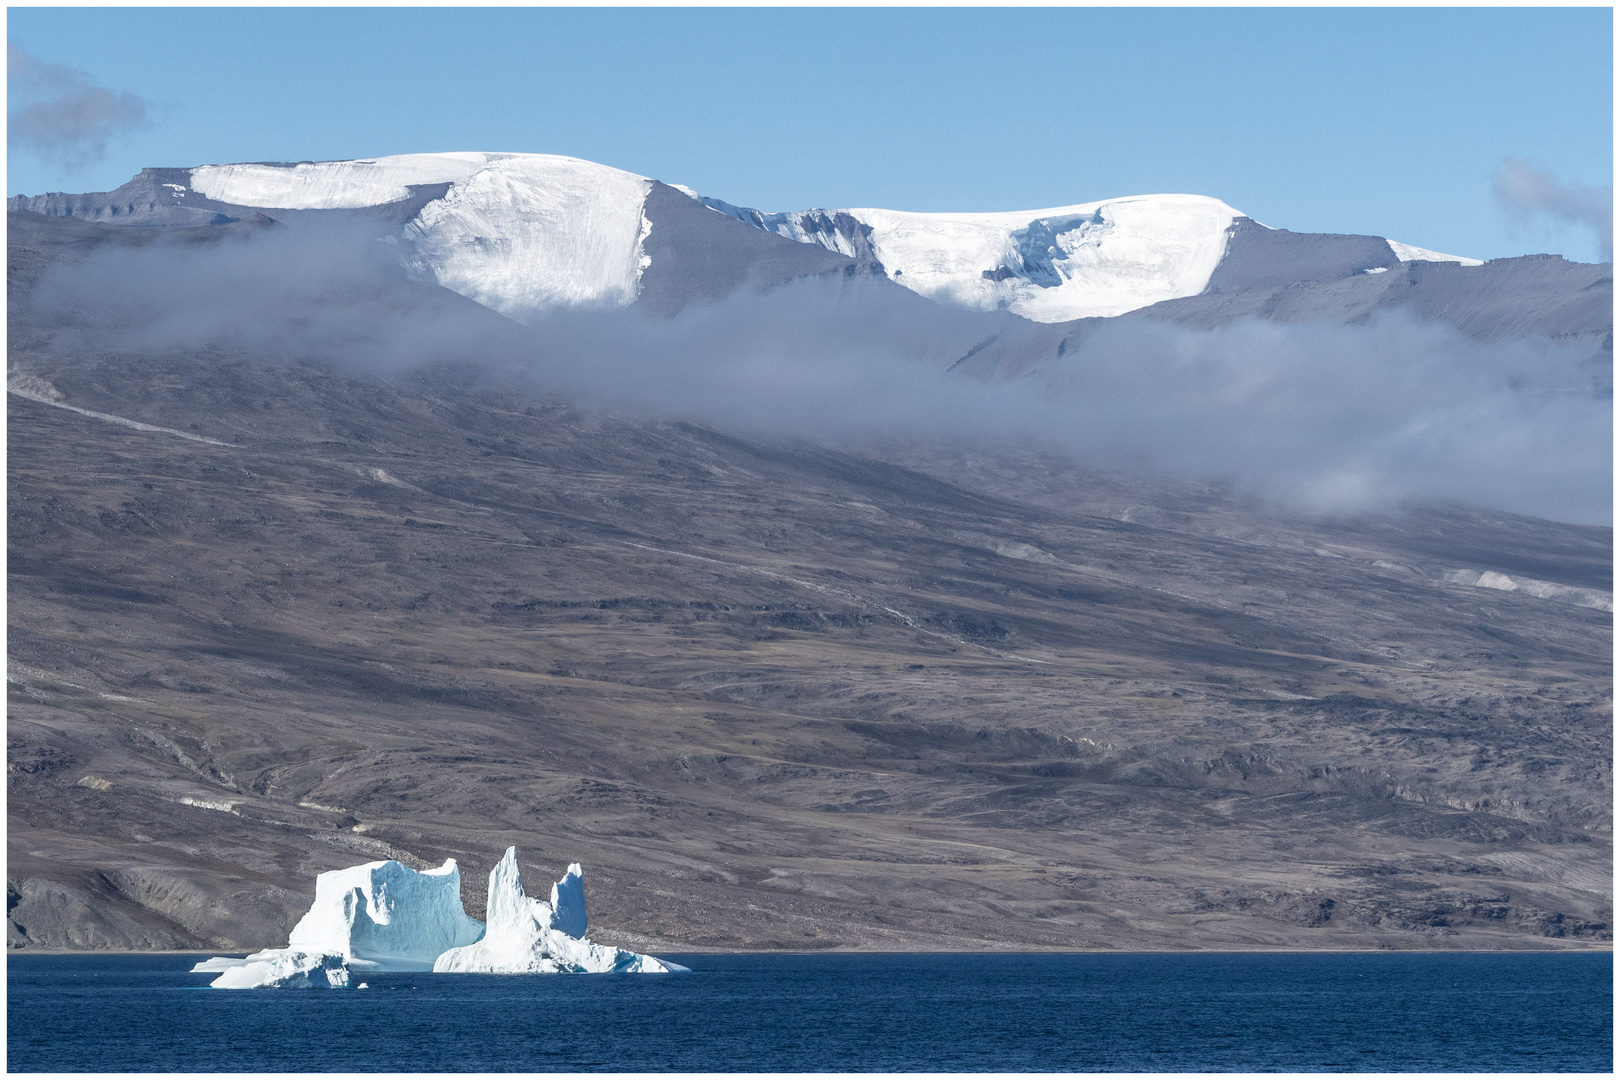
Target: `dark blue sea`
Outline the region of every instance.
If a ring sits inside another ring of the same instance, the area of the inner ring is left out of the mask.
[[[692,975],[515,977],[422,974],[367,976],[368,990],[212,990],[187,970],[199,956],[151,955],[9,956],[7,1045],[9,1071],[1428,1071],[1607,1072],[1613,1068],[1612,957],[1605,953],[1507,954],[1204,954],[1001,954],[673,955]]]

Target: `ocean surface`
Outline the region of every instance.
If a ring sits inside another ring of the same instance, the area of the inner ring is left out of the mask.
[[[366,976],[367,990],[212,990],[187,970],[201,955],[13,955],[8,958],[8,1071],[1434,1071],[1607,1072],[1613,1068],[1612,956],[1605,953],[1507,954],[1203,954],[1013,954],[669,955],[694,971],[686,975],[501,976],[405,974]]]

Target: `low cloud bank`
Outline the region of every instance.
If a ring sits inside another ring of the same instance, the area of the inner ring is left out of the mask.
[[[525,329],[446,291],[406,280],[369,238],[307,237],[279,228],[251,239],[185,249],[168,243],[110,253],[50,275],[37,292],[44,313],[81,346],[145,350],[213,344],[265,358],[309,358],[389,375],[435,361],[478,362],[493,380],[521,383],[585,406],[693,420],[749,435],[800,438],[852,449],[892,439],[1018,441],[1064,452],[1084,467],[1233,481],[1243,489],[1303,509],[1332,514],[1390,508],[1404,501],[1453,500],[1566,521],[1608,524],[1612,514],[1612,401],[1603,388],[1608,372],[1591,347],[1528,339],[1484,346],[1448,328],[1392,315],[1354,326],[1244,322],[1210,332],[1127,318],[1104,323],[1084,344],[1016,379],[984,382],[946,370],[973,345],[1006,324],[999,317],[944,312],[877,281],[813,280],[656,319],[628,310],[559,314]]]
[[[1590,348],[1534,340],[1482,345],[1446,327],[1392,315],[1356,326],[1248,321],[1208,332],[1130,318],[1111,321],[1060,360],[1048,359],[1025,377],[987,383],[943,373],[971,341],[891,319],[880,297],[825,283],[809,283],[654,322],[617,315],[553,320],[539,328],[549,339],[543,379],[577,399],[612,407],[686,416],[725,427],[851,446],[882,438],[1027,440],[1091,467],[1233,481],[1243,489],[1300,508],[1327,514],[1389,508],[1408,500],[1456,500],[1562,520],[1604,524],[1610,520],[1612,403],[1601,391]]]
[[[99,235],[102,245],[85,261],[53,267],[33,288],[31,306],[51,328],[58,348],[141,351],[217,347],[260,360],[331,362],[347,369],[392,373],[447,359],[525,367],[537,351],[533,336],[516,323],[462,296],[408,278],[389,249],[377,243],[366,228],[334,226],[313,234],[278,225],[262,228],[240,223],[224,227],[172,230],[110,227]]]

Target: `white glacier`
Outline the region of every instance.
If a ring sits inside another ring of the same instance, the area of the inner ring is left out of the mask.
[[[395,238],[411,272],[520,321],[552,309],[627,305],[634,301],[645,262],[642,246],[648,228],[642,209],[653,181],[634,174],[579,159],[553,155],[496,153],[405,154],[368,160],[277,165],[249,164],[206,166],[190,170],[191,188],[212,200],[271,211],[357,208],[404,200],[413,186],[449,184],[447,193],[425,205]]]
[[[443,198],[427,204],[405,228],[400,239],[410,270],[519,321],[556,308],[624,307],[635,301],[644,264],[643,241],[648,230],[642,209],[652,181],[623,171],[570,158],[541,155],[489,155],[489,165],[453,186]]]
[[[404,200],[413,186],[447,184],[445,196],[429,202],[392,238],[411,272],[521,321],[561,308],[626,306],[634,302],[648,259],[642,248],[651,226],[643,212],[651,179],[579,159],[539,154],[441,153],[290,165],[242,164],[195,167],[189,177],[194,191],[221,202],[270,210],[350,209]],[[979,309],[1005,308],[1034,321],[1053,322],[1095,315],[1113,315],[1203,290],[1224,253],[1227,229],[1240,213],[1214,198],[1155,194],[1040,210],[997,213],[928,214],[868,208],[749,216],[743,219],[790,238],[855,255],[847,238],[805,224],[829,213],[846,213],[869,228],[873,250],[894,281],[933,299]],[[705,198],[709,206],[742,218],[742,210]]]
[[[855,210],[852,215],[870,225],[873,250],[896,281],[923,295],[968,307],[1005,309],[1036,322],[1061,322],[1084,317],[1116,315],[1168,299],[1197,294],[1204,289],[1225,252],[1228,229],[1241,214],[1218,200],[1199,196],[1161,195],[1117,199],[1038,211],[989,214],[918,214],[879,210]],[[1056,279],[1044,284],[1032,279],[1045,269]],[[1012,275],[995,281],[996,274],[1010,270]]]
[[[286,948],[265,950],[242,958],[214,957],[194,965],[193,972],[220,972],[210,986],[225,989],[351,986],[351,972],[427,971],[533,974],[563,972],[666,972],[687,970],[651,957],[584,940],[587,927],[582,867],[574,863],[552,889],[549,903],[524,896],[514,848],[509,848],[489,878],[488,927],[466,915],[461,903],[459,871],[453,858],[435,870],[415,871],[395,861],[381,861],[319,874],[314,904],[293,929]]]
[[[269,211],[355,209],[402,201],[423,185],[446,185],[444,194],[427,202],[389,238],[409,271],[522,322],[559,309],[630,306],[636,299],[650,258],[643,249],[652,226],[645,212],[652,179],[572,157],[536,154],[459,152],[401,155],[354,161],[212,165],[190,170],[191,189],[218,202]],[[938,302],[982,310],[1005,309],[1032,321],[1048,323],[1119,314],[1204,291],[1225,254],[1232,224],[1245,215],[1215,198],[1181,194],[1131,196],[1039,210],[986,213],[919,213],[873,208],[762,213],[676,188],[721,213],[785,237],[854,257],[875,256],[893,281]],[[1479,261],[1387,241],[1400,261],[1442,261],[1479,266]]]
[[[307,162],[290,165],[248,163],[204,166],[190,170],[190,187],[199,194],[220,202],[270,209],[353,209],[400,201],[409,197],[411,186],[463,182],[484,166],[491,155],[480,153],[430,153],[347,161]]]
[[[720,212],[796,240],[855,255],[854,247],[844,235],[814,225],[837,215],[847,215],[870,229],[868,243],[891,278],[913,291],[939,301],[979,309],[1003,308],[1036,322],[1061,322],[1084,317],[1117,315],[1164,300],[1201,293],[1225,253],[1230,225],[1243,214],[1219,200],[1202,196],[1169,194],[1128,197],[1040,210],[987,213],[915,213],[874,208],[759,214],[707,199],[701,201]]]
[[[582,973],[661,973],[687,970],[649,956],[591,942],[583,937],[587,927],[583,888],[583,871],[578,863],[569,866],[567,874],[552,887],[550,903],[525,896],[514,848],[508,848],[501,862],[492,871],[489,884],[486,933],[480,942],[446,951],[434,964],[435,972],[517,974]]]

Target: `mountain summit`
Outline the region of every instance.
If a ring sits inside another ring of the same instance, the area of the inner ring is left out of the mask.
[[[394,244],[411,272],[521,321],[559,309],[630,306],[651,292],[657,309],[715,297],[746,280],[765,285],[826,272],[879,275],[943,305],[982,311],[1005,310],[1037,324],[1116,316],[1160,303],[1277,278],[1282,256],[1281,285],[1381,274],[1415,262],[1481,263],[1375,237],[1305,235],[1267,228],[1217,199],[1194,195],[1140,195],[1038,210],[985,213],[916,213],[872,208],[764,213],[603,165],[555,155],[462,152],[406,155],[348,161],[209,165],[184,169],[148,169],[114,192],[11,198],[9,209],[135,226],[219,225],[260,213],[291,223],[316,218],[368,223]],[[713,214],[694,215],[675,193]]]
[[[913,213],[880,209],[816,210],[770,215],[699,196],[704,204],[741,221],[803,243],[814,243],[856,258],[869,252],[896,282],[939,302],[978,309],[1006,309],[1034,322],[1049,323],[1120,315],[1161,301],[1202,294],[1229,256],[1242,248],[1253,230],[1272,232],[1221,201],[1203,196],[1167,194],[1128,197],[1040,210],[987,213]],[[1478,266],[1481,262],[1367,237],[1354,272],[1377,273],[1407,261],[1443,261]]]

